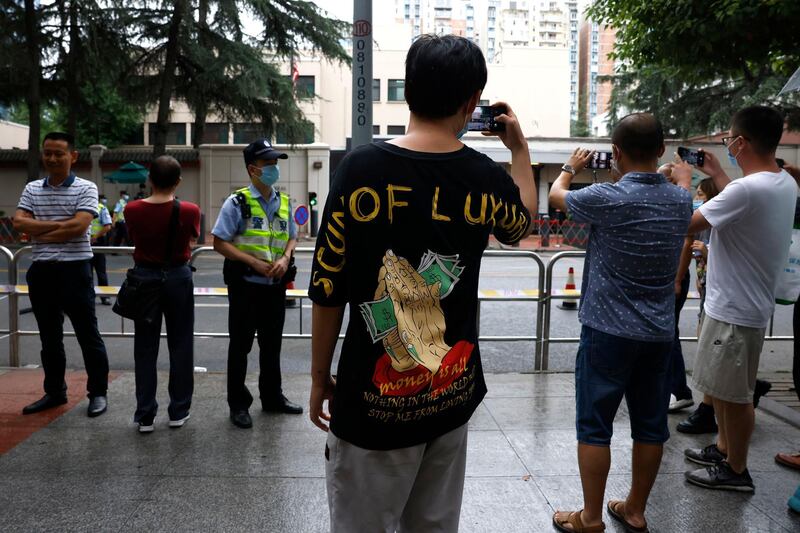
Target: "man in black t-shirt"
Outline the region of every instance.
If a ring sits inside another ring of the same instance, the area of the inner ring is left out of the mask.
[[[490,234],[509,245],[528,235],[537,198],[526,140],[510,107],[496,119],[506,130],[497,134],[512,154],[511,176],[488,158],[458,141],[478,102],[487,77],[484,57],[474,42],[454,36],[423,36],[410,47],[406,62],[405,95],[412,115],[406,136],[361,147],[349,154],[337,169],[322,219],[309,290],[313,311],[311,421],[329,434],[325,451],[327,485],[332,531],[457,531],[463,489],[468,421],[486,393],[477,341],[477,291],[481,258]],[[350,304],[350,318],[335,381],[331,374],[332,359],[346,304]]]

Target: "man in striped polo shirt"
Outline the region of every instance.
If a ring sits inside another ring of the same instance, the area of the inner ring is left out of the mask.
[[[52,132],[45,135],[41,157],[48,176],[28,183],[22,193],[14,219],[14,230],[30,235],[33,245],[33,262],[26,275],[32,307],[40,330],[42,365],[45,373],[43,398],[23,408],[23,414],[31,414],[64,404],[67,400],[65,376],[66,358],[63,342],[63,320],[65,314],[70,318],[82,351],[88,377],[87,388],[90,400],[88,411],[90,417],[100,416],[107,408],[108,359],[105,346],[98,330],[95,312],[95,296],[91,266],[90,224],[98,214],[98,193],[95,183],[76,177],[70,170],[78,156],[72,136],[64,133]]]

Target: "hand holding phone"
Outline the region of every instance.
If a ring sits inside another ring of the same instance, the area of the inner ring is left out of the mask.
[[[687,163],[699,167],[703,167],[705,160],[705,152],[698,150],[694,150],[684,147],[678,147],[678,155],[681,159]]]
[[[500,132],[505,131],[505,124],[495,121],[498,116],[507,113],[507,107],[503,105],[495,106],[477,106],[473,112],[467,125],[467,131],[490,132]]]

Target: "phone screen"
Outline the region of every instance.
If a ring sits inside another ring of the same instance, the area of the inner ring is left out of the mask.
[[[683,147],[678,147],[678,156],[684,161],[689,164],[697,166],[703,166],[704,162],[704,153],[698,150],[694,150]]]
[[[590,169],[611,169],[612,153],[610,152],[605,152],[599,151],[594,153],[592,160],[589,162],[588,167]]]
[[[505,131],[505,124],[495,121],[496,117],[506,112],[505,107],[481,106],[477,106],[473,112],[467,127],[468,131],[487,131],[492,132]]]

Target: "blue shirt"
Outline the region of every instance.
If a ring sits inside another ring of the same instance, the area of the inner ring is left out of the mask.
[[[98,219],[101,226],[112,225],[112,219],[108,209],[105,205],[100,204],[102,207],[99,213]]]
[[[663,175],[652,173],[627,173],[619,182],[598,184],[567,193],[566,202],[572,221],[590,224],[589,241],[583,275],[582,299],[579,317],[582,324],[605,333],[629,339],[653,342],[667,342],[674,338],[674,282],[682,248],[692,214],[692,198],[688,191],[668,183]]]
[[[211,234],[230,243],[238,235],[244,233],[246,226],[245,221],[242,217],[240,207],[234,203],[236,195],[232,194],[224,202]],[[280,206],[280,198],[278,193],[272,188],[270,198],[266,201],[256,187],[251,184],[248,188],[253,198],[257,200],[271,222],[276,215]],[[244,276],[246,281],[268,285],[276,284],[280,281],[262,276]],[[289,205],[289,219],[288,226],[289,240],[297,238],[297,230],[292,215],[292,205],[290,200]]]

